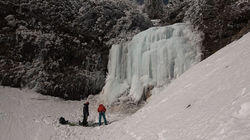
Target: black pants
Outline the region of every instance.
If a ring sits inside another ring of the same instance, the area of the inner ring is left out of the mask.
[[[83,118],[83,126],[87,126],[88,125],[87,118],[88,120],[88,115],[86,114],[82,114],[84,115]]]

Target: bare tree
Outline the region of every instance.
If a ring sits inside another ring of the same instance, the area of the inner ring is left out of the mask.
[[[149,18],[154,19],[160,18],[163,12],[163,0],[145,0],[145,4],[144,9],[147,14],[148,14]]]

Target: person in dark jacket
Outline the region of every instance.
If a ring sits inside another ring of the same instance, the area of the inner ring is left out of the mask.
[[[98,108],[99,116],[99,127],[101,124],[101,118],[103,117],[105,125],[107,125],[107,123],[105,115],[106,109],[103,104],[100,104]]]
[[[87,126],[88,124],[87,120],[89,115],[89,105],[88,107],[89,103],[90,102],[86,102],[85,104],[84,102],[83,113],[83,126]]]

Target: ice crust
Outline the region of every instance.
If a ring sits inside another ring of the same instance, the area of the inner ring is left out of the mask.
[[[170,83],[174,79],[178,77],[193,65],[197,63],[201,60],[200,55],[200,35],[192,31],[191,26],[185,23],[178,23],[173,25],[162,27],[153,27],[134,36],[132,41],[122,44],[112,46],[110,53],[108,67],[108,73],[105,85],[102,92],[102,98],[105,104],[111,104],[120,99],[118,97],[125,96],[135,102],[140,101],[144,93],[146,88],[150,86],[155,88],[163,86]]]

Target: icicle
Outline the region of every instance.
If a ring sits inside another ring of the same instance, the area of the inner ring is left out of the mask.
[[[200,40],[199,35],[192,32],[189,25],[182,23],[164,27],[154,27],[147,30],[138,34],[133,38],[131,42],[119,45],[113,45],[110,51],[110,55],[108,67],[109,72],[106,80],[106,84],[103,89],[103,95],[101,96],[104,100],[106,104],[110,104],[118,100],[122,96],[127,96],[135,102],[140,101],[143,95],[145,88],[149,87],[160,87],[170,83],[171,81],[179,76],[189,68],[193,65],[200,61]]]

